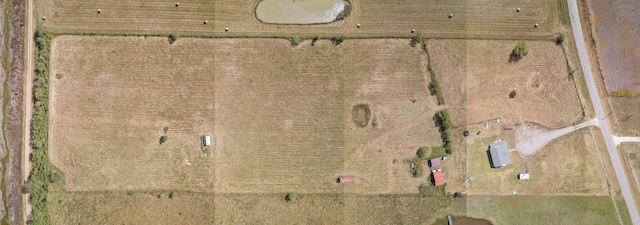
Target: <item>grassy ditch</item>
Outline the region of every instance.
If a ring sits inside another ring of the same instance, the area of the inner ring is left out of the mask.
[[[635,97],[640,96],[640,92],[636,91],[626,90],[628,89],[622,89],[624,90],[619,90],[612,92],[611,96],[612,95],[614,97]]]
[[[30,201],[32,205],[32,215],[29,222],[31,224],[51,224],[51,220],[48,213],[48,204],[47,199],[48,195],[50,178],[52,175],[50,167],[50,162],[48,154],[48,111],[49,71],[50,45],[53,35],[43,32],[39,27],[36,32],[36,65],[34,87],[33,91],[34,111],[32,119],[31,144],[34,151],[30,157],[33,166],[28,179],[27,189],[30,195]]]

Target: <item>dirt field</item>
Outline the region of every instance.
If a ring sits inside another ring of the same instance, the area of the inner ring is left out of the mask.
[[[64,172],[68,190],[184,190],[211,191],[231,193],[336,192],[369,193],[416,193],[419,185],[427,182],[426,177],[412,178],[405,160],[414,156],[418,147],[441,145],[441,140],[432,118],[438,108],[427,90],[426,55],[403,40],[349,40],[338,46],[322,40],[312,47],[308,41],[295,48],[283,39],[182,39],[170,46],[165,38],[59,36],[52,42],[50,152],[53,164]],[[352,109],[358,104],[367,104],[371,111],[371,123],[362,129],[354,123]],[[207,156],[201,150],[200,135],[211,135],[214,142]],[[334,181],[338,175],[357,176],[356,185],[337,185]],[[158,144],[166,126],[169,142]]]
[[[614,108],[615,115],[618,123],[617,124],[620,128],[630,133],[625,134],[627,135],[640,135],[640,97],[611,97],[610,99],[612,104]]]
[[[370,195],[324,194],[301,195],[293,202],[286,203],[282,194],[230,194],[190,193],[176,192],[170,200],[167,191],[157,198],[160,192],[148,193],[98,192],[54,192],[50,194],[51,200],[51,213],[55,224],[182,224],[346,224],[418,224],[441,216],[451,203],[451,198],[442,194],[425,198],[413,194],[407,195]]]
[[[261,23],[256,19],[254,11],[260,0],[235,1],[231,0],[211,1],[200,0],[180,3],[180,7],[175,7],[175,2],[161,2],[149,0],[121,1],[91,0],[40,0],[38,6],[38,18],[47,17],[42,23],[45,28],[58,32],[89,33],[120,33],[167,34],[174,30],[179,30],[186,34],[210,36],[258,36],[262,37],[304,35],[310,38],[318,34],[326,37],[340,33],[350,37],[362,36],[373,37],[386,37],[411,36],[410,30],[415,29],[430,37],[439,37],[510,38],[554,38],[560,31],[562,9],[566,9],[566,2],[558,0],[513,1],[461,0],[444,2],[436,0],[421,1],[403,0],[390,1],[380,0],[369,1],[351,0],[352,10],[350,15],[344,20],[333,23],[318,25],[273,25]],[[521,8],[520,12],[516,13],[516,8]],[[453,14],[453,18],[448,18],[448,14]],[[357,28],[356,24],[361,24],[361,28]],[[223,31],[228,26],[229,32]],[[209,20],[205,26],[204,20]],[[537,22],[540,26],[535,28]]]
[[[625,89],[640,91],[640,67],[637,66],[637,62],[640,61],[640,53],[636,50],[636,46],[640,45],[640,19],[637,15],[640,8],[640,2],[633,0],[595,0],[590,3],[592,8],[593,18],[596,28],[596,40],[599,57],[606,82],[609,91]]]
[[[509,62],[510,53],[516,45],[516,41],[443,40],[429,40],[428,47],[432,67],[443,89],[445,105],[451,112],[453,125],[467,125],[481,122],[492,119],[501,118],[503,126],[510,126],[517,123],[532,122],[551,128],[558,128],[570,125],[582,117],[582,109],[574,81],[569,78],[565,59],[561,48],[552,42],[539,42],[529,41],[529,54],[517,62]],[[509,98],[509,93],[514,90],[518,93],[514,99]]]

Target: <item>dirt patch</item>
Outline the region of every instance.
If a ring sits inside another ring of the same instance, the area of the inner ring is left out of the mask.
[[[637,15],[640,10],[640,2],[633,0],[595,0],[590,3],[592,9],[597,47],[600,62],[609,92],[624,89],[640,91],[640,67],[637,66],[637,62],[640,61],[640,54],[637,50],[637,46],[640,46],[640,38],[637,37],[640,33],[640,19]]]
[[[360,104],[353,107],[353,122],[359,127],[365,127],[368,125],[371,114],[368,104]]]
[[[442,86],[444,101],[451,114],[452,123],[458,126],[479,123],[497,118],[501,118],[501,125],[507,127],[526,122],[533,122],[546,127],[557,128],[568,126],[582,117],[582,110],[575,84],[568,74],[566,61],[561,47],[552,42],[544,42],[528,41],[529,53],[517,62],[509,63],[509,56],[518,41],[442,40],[429,40],[428,45],[431,65]],[[509,98],[510,92],[515,90],[518,95],[514,98]]]

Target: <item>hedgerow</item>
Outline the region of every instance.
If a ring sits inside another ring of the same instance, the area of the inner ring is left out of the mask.
[[[50,44],[52,39],[52,35],[41,30],[37,29],[35,37],[36,43],[36,64],[35,77],[33,91],[34,110],[31,125],[31,145],[33,152],[30,158],[32,164],[32,168],[28,179],[27,188],[30,195],[30,202],[32,206],[32,214],[28,223],[36,225],[46,225],[52,223],[48,213],[48,206],[47,201],[50,178],[52,175],[48,153],[48,110],[49,78],[49,70]]]

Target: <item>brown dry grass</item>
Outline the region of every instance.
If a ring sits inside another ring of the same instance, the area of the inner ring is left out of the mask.
[[[443,216],[451,202],[451,197],[441,194],[425,198],[420,197],[416,194],[402,195],[372,195],[326,194],[299,195],[297,201],[288,203],[284,201],[284,194],[223,194],[176,192],[173,199],[169,199],[166,192],[158,199],[157,194],[161,192],[127,194],[123,192],[54,192],[50,194],[51,204],[50,209],[55,224],[216,224],[399,224],[418,224]]]
[[[433,69],[437,76],[443,89],[445,104],[451,112],[453,125],[465,125],[477,123],[490,119],[500,118],[506,126],[524,122],[533,122],[551,128],[557,128],[567,126],[580,119],[582,115],[582,110],[575,84],[568,76],[566,61],[563,55],[561,47],[557,46],[552,42],[541,42],[529,41],[529,54],[517,62],[509,62],[509,55],[517,43],[514,41],[444,40],[432,40],[427,43]],[[513,90],[517,91],[517,96],[513,99],[509,99],[509,93]]]
[[[584,132],[572,133],[555,140],[534,155],[524,159],[515,151],[511,151],[512,165],[498,169],[491,169],[487,152],[487,148],[492,142],[500,139],[507,140],[512,150],[514,146],[512,131],[501,131],[495,127],[488,129],[472,127],[483,130],[480,135],[471,134],[466,140],[465,152],[466,156],[467,175],[471,176],[475,179],[469,183],[463,181],[452,183],[456,186],[447,187],[449,192],[466,190],[469,195],[511,195],[514,190],[519,194],[530,195],[605,195],[609,193],[607,189],[606,172],[602,171],[602,167],[596,149],[596,145],[590,134]],[[530,172],[531,180],[517,180],[517,174],[526,171]],[[449,166],[448,171],[454,173],[455,168]],[[453,177],[449,179],[465,179],[462,177]],[[604,148],[599,145],[600,151]]]
[[[398,193],[416,193],[419,185],[426,182],[426,178],[412,178],[404,160],[413,157],[418,147],[441,145],[439,135],[432,118],[438,108],[428,93],[425,54],[416,48],[411,48],[406,40],[353,40],[336,47],[326,40],[310,46],[308,41],[293,49],[284,39],[182,39],[170,46],[164,38],[59,36],[53,41],[52,56],[50,147],[52,162],[66,174],[68,190],[82,190],[163,189],[253,193],[315,192]],[[353,122],[352,111],[354,104],[369,104],[377,125],[359,129]],[[215,140],[208,156],[201,153],[199,135],[208,134]],[[352,185],[336,185],[333,179],[340,175],[355,175],[358,181]],[[158,141],[164,127],[169,127],[169,143],[159,145]]]
[[[613,106],[615,114],[615,118],[617,119],[617,125],[621,128],[626,132],[629,132],[630,135],[640,135],[640,97],[611,97],[610,100]]]
[[[340,33],[350,37],[384,37],[411,36],[410,30],[415,29],[430,37],[440,37],[509,38],[539,38],[550,39],[557,35],[561,26],[560,12],[564,1],[554,0],[539,0],[522,2],[478,0],[450,1],[444,2],[436,0],[421,1],[403,0],[388,1],[384,0],[366,1],[352,0],[352,13],[344,20],[333,23],[317,25],[275,25],[265,24],[256,19],[254,10],[260,0],[235,1],[231,0],[200,0],[181,3],[179,7],[175,7],[175,2],[169,1],[161,2],[149,0],[120,1],[92,0],[39,0],[38,5],[38,17],[46,16],[46,20],[41,22],[46,29],[61,32],[88,33],[119,33],[168,34],[174,30],[179,30],[186,34],[209,36],[286,36],[301,35],[311,37],[320,34],[326,37]],[[521,8],[521,12],[516,14],[516,8]],[[209,20],[208,24],[204,25],[203,20]],[[224,32],[225,27],[229,28],[230,32]],[[356,24],[362,24],[361,28],[356,28]],[[448,14],[455,14],[450,20]],[[536,23],[541,25],[537,28],[533,27]],[[101,13],[97,14],[97,9],[101,9]]]

